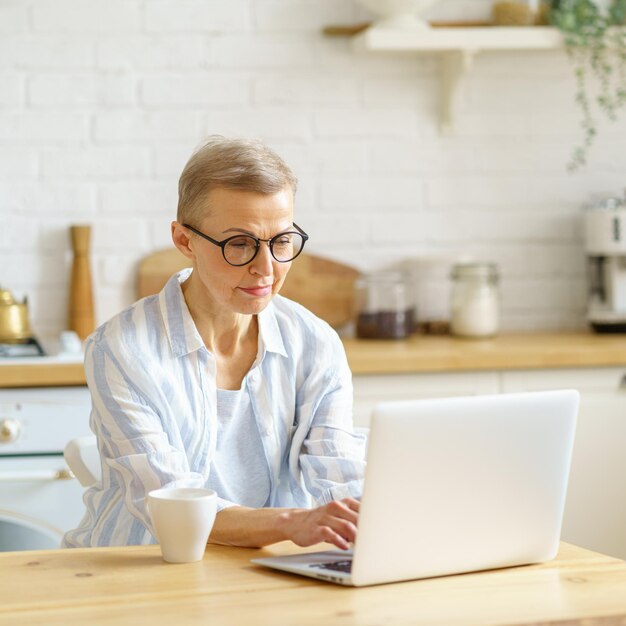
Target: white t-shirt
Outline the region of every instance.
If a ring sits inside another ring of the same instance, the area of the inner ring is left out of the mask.
[[[270,480],[270,469],[266,459],[260,435],[244,380],[243,388],[239,390],[229,390],[217,389],[217,415],[218,425],[216,451],[207,487],[214,490],[223,498],[243,506],[258,508],[268,506],[271,485]]]

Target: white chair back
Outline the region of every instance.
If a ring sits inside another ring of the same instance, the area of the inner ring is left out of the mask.
[[[82,486],[89,487],[101,479],[101,462],[96,440],[96,436],[87,436],[73,439],[67,444],[64,450],[64,457],[70,469],[79,481]]]

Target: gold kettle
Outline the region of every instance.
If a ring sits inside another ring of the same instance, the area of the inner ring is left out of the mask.
[[[18,342],[32,337],[32,332],[29,324],[27,299],[25,296],[21,303],[17,302],[10,291],[0,287],[0,341],[7,342]]]

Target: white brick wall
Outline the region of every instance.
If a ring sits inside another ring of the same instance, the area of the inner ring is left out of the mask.
[[[169,32],[196,32],[204,34],[212,34],[246,30],[250,28],[252,5],[245,0],[207,0],[200,2],[196,0],[150,0],[145,3],[145,29],[150,32],[164,33]]]
[[[594,194],[615,193],[626,187],[622,152],[626,141],[626,121],[604,125],[587,169],[571,176],[564,166],[579,135],[572,69],[561,52],[491,53],[477,58],[462,95],[456,136],[443,138],[438,133],[439,63],[436,56],[354,54],[348,40],[324,38],[319,31],[325,24],[356,23],[369,18],[352,0],[11,0],[0,5],[0,284],[31,298],[33,326],[41,336],[55,334],[65,327],[70,256],[67,226],[76,222],[93,225],[92,264],[98,321],[102,321],[132,301],[137,261],[154,249],[168,245],[170,220],[175,216],[177,179],[187,157],[207,133],[261,136],[287,159],[301,181],[297,202],[298,222],[311,233],[310,249],[367,269],[435,256],[447,258],[469,255],[499,262],[502,274],[504,325],[508,328],[572,328],[584,325],[585,271],[580,219],[582,205]],[[430,13],[436,19],[485,19],[489,0],[442,0]],[[428,288],[441,296],[448,288],[440,282]]]
[[[147,75],[141,80],[140,93],[141,104],[149,108],[158,107],[186,109],[190,106],[204,108],[213,106],[222,107],[243,104],[248,100],[249,80],[245,75],[222,71],[206,70],[208,71],[178,72],[171,71],[166,74],[153,74]]]
[[[23,79],[17,74],[8,72],[4,74],[0,74],[0,106],[13,105],[20,105],[23,99]]]
[[[187,70],[206,66],[210,57],[210,45],[207,37],[203,37],[199,35],[181,35],[161,34],[157,36],[143,33],[134,33],[125,35],[99,38],[95,43],[97,68],[105,70],[130,71],[134,69],[144,70],[175,70],[183,67]]]
[[[28,7],[21,4],[11,3],[4,4],[0,6],[0,32],[5,33],[18,33],[25,32],[28,27]]]
[[[37,0],[33,2],[25,2],[31,10],[33,31],[58,34],[116,32],[134,32],[142,28],[143,3],[135,0],[57,0],[50,2],[43,0]]]
[[[58,108],[65,109],[71,107],[90,107],[127,106],[133,104],[135,91],[135,83],[132,76],[109,75],[101,74],[97,75],[72,73],[68,74],[35,74],[28,82],[27,98],[28,104],[36,108]]]

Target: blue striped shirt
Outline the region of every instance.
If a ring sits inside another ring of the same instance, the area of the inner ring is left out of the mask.
[[[154,488],[207,486],[215,456],[218,434],[216,372],[216,360],[204,345],[186,305],[180,285],[190,276],[189,268],[173,276],[159,294],[142,299],[98,328],[86,341],[85,372],[92,399],[90,426],[96,435],[102,463],[102,479],[85,492],[86,513],[78,528],[66,533],[63,543],[66,547],[146,544],[156,542],[145,502],[147,493]],[[359,496],[363,488],[365,437],[352,432],[352,379],[342,343],[331,327],[295,302],[276,296],[258,316],[259,354],[243,383],[248,391],[268,469],[270,488],[268,507],[305,507],[349,496]],[[236,504],[218,496],[218,510]]]

